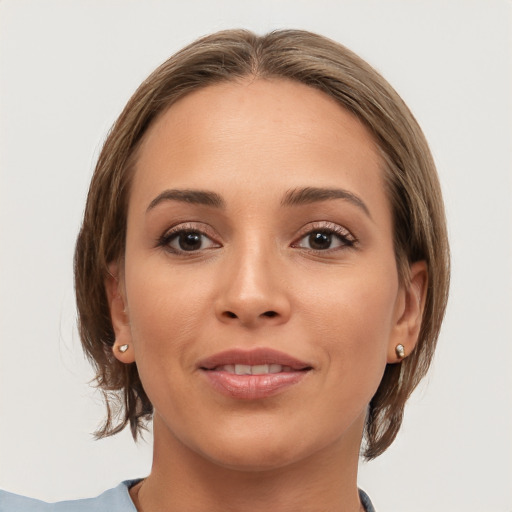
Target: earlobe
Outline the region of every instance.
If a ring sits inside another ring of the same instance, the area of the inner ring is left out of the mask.
[[[115,341],[112,348],[114,356],[120,361],[126,364],[133,363],[135,360],[131,337],[131,332],[124,294],[117,264],[110,264],[108,275],[105,280],[105,286],[110,312],[111,320],[115,335]]]
[[[428,273],[426,261],[419,261],[412,264],[410,268],[410,279],[400,292],[401,296],[396,314],[396,320],[394,328],[394,333],[391,338],[388,350],[387,363],[397,363],[411,354],[417,343],[422,322],[428,284]]]

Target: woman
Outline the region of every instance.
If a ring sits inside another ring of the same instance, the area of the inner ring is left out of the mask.
[[[405,402],[429,367],[445,308],[449,273],[448,246],[440,188],[428,146],[414,118],[393,89],[370,66],[342,46],[320,36],[302,31],[279,31],[260,37],[244,31],[226,31],[203,38],[171,57],[139,87],[114,126],[104,146],[93,177],[74,258],[80,333],[84,347],[97,370],[97,380],[107,399],[107,419],[97,436],[113,435],[129,424],[135,439],[147,420],[153,418],[154,460],[148,478],[126,482],[94,499],[50,505],[4,493],[2,510],[116,510],[163,511],[270,510],[341,511],[374,510],[368,497],[357,489],[357,467],[361,446],[366,459],[375,458],[391,444],[400,428]]]

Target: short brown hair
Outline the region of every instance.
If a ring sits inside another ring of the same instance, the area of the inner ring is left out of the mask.
[[[291,79],[321,90],[358,117],[372,133],[382,157],[388,196],[392,207],[396,261],[401,283],[407,283],[409,264],[423,259],[427,264],[429,280],[421,329],[415,351],[398,364],[388,364],[378,390],[370,402],[365,431],[365,456],[370,459],[379,455],[392,443],[401,425],[405,403],[430,366],[446,305],[449,281],[449,252],[443,203],[435,166],[425,138],[409,109],[385,79],[363,60],[338,43],[313,33],[295,30],[274,31],[262,37],[243,30],[228,30],[205,37],[184,48],[161,65],[144,81],[131,98],[110,132],[102,149],[90,186],[83,223],[76,245],[75,260],[75,283],[80,335],[85,352],[96,368],[98,385],[105,393],[108,415],[104,426],[96,434],[101,437],[117,433],[129,423],[134,439],[154,410],[143,388],[135,364],[125,365],[113,357],[112,348],[115,340],[105,288],[109,264],[121,260],[124,256],[128,196],[136,152],[149,125],[175,102],[190,92],[219,82],[236,81],[247,77],[280,78]]]

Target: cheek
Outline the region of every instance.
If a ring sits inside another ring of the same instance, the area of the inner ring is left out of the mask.
[[[303,307],[310,328],[317,334],[317,339],[331,364],[337,367],[335,374],[354,378],[359,375],[359,380],[370,379],[372,388],[379,383],[386,364],[388,347],[394,324],[395,305],[398,289],[398,281],[392,267],[390,274],[374,271],[359,274],[349,274],[332,281],[329,286],[320,287],[308,294]]]
[[[188,386],[183,370],[192,368],[190,353],[187,349],[190,345],[190,340],[197,337],[199,326],[198,319],[203,316],[203,303],[198,296],[198,284],[181,283],[176,279],[170,279],[159,272],[153,272],[149,269],[144,273],[140,267],[133,274],[127,294],[129,298],[129,316],[130,328],[138,371],[145,390],[156,410],[166,410],[173,416],[180,413],[182,407],[188,406],[186,400],[182,397]]]
[[[127,284],[128,310],[131,333],[136,351],[140,357],[153,359],[158,361],[159,357],[168,352],[179,352],[180,348],[200,327],[199,319],[204,318],[205,307],[209,302],[210,290],[204,285],[206,281],[190,274],[186,275],[180,274],[179,269],[172,272],[158,266],[134,261],[131,266],[134,270],[127,277]],[[131,271],[127,264],[127,272]]]
[[[376,268],[371,271],[347,271],[343,270],[321,279],[317,279],[315,287],[310,286],[302,296],[304,307],[304,312],[315,312],[308,316],[313,320],[318,318],[317,328],[340,333],[354,334],[354,344],[358,333],[369,333],[375,331],[383,334],[389,332],[393,323],[393,319],[398,289],[398,279],[392,267],[389,272],[382,272]],[[373,336],[368,336],[369,343]]]

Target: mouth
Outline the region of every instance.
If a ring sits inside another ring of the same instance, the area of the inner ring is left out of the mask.
[[[249,351],[239,350],[226,351],[207,358],[199,363],[198,368],[215,391],[232,398],[248,400],[261,399],[276,395],[300,383],[313,368],[310,364],[299,360],[287,354],[271,349],[258,348]]]
[[[276,374],[286,372],[286,373],[294,371],[305,371],[309,368],[294,369],[290,366],[272,363],[270,364],[259,364],[255,365],[239,364],[229,364],[218,366],[208,371],[221,371],[237,375],[257,375]],[[206,370],[208,369],[204,368],[202,369]]]

